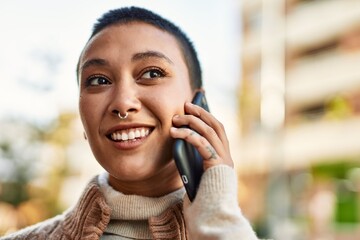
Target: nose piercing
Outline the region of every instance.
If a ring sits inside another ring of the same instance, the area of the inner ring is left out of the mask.
[[[125,113],[125,116],[122,116],[119,110],[117,114],[118,116],[121,120],[122,120],[126,119],[128,116],[128,112]]]

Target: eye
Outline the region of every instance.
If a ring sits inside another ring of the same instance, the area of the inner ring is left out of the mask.
[[[86,82],[86,86],[93,86],[108,85],[112,83],[105,77],[103,76],[96,75],[89,77]]]
[[[160,78],[165,76],[165,74],[163,70],[155,68],[147,70],[139,77],[142,79],[147,79]]]

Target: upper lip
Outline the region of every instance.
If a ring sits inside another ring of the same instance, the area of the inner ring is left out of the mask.
[[[125,123],[117,125],[113,127],[112,127],[106,131],[105,135],[109,135],[117,131],[128,129],[135,128],[154,128],[154,126],[148,124],[136,123]]]

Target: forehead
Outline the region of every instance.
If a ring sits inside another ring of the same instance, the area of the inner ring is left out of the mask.
[[[149,24],[141,22],[131,22],[129,23],[123,23],[111,25],[105,28],[95,35],[86,45],[80,58],[80,62],[84,61],[84,59],[106,54],[119,55],[134,54],[134,52],[157,51],[163,53],[171,59],[178,59],[185,63],[183,53],[177,40],[175,37],[166,31]]]

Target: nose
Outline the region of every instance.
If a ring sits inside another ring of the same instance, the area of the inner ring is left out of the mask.
[[[109,108],[109,112],[113,115],[118,117],[119,115],[121,116],[130,115],[133,113],[137,113],[141,108],[141,102],[138,96],[136,88],[137,87],[132,84],[128,84],[122,83],[124,84],[118,84],[115,88],[114,86],[113,91],[111,96]]]

